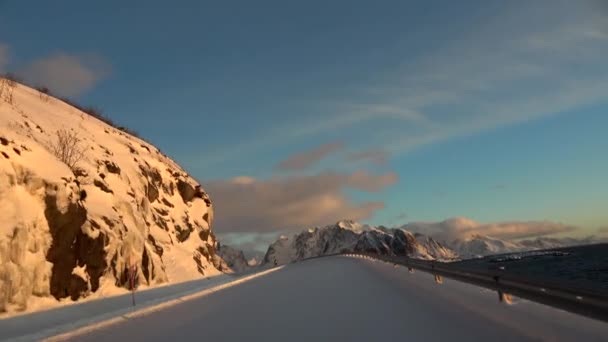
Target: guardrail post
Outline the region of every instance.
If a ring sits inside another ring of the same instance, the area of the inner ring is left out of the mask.
[[[499,289],[498,291],[499,301],[500,303],[504,303],[508,305],[511,305],[513,302],[512,295],[504,292]]]
[[[137,265],[133,264],[135,265],[130,266],[129,269],[129,282],[130,288],[132,295],[132,306],[136,306],[135,297],[136,284],[137,272]]]

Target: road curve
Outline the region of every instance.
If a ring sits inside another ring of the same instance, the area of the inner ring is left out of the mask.
[[[340,256],[311,260],[289,265],[281,270],[228,289],[109,326],[71,338],[80,341],[155,341],[180,340],[251,341],[379,341],[384,340],[449,341],[608,341],[608,324],[535,303],[515,299],[511,306],[499,302],[497,293],[448,279],[437,285],[433,276],[422,272],[409,273],[406,268],[375,261]]]

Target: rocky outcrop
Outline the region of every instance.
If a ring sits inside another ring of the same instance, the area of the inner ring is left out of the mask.
[[[222,259],[226,264],[226,266],[230,268],[232,272],[239,273],[248,271],[252,268],[249,263],[245,257],[243,252],[227,245],[218,245],[217,253]]]
[[[89,285],[86,280],[72,273],[73,269],[77,266],[87,266],[86,261],[94,261],[95,257],[87,257],[88,251],[85,245],[90,245],[99,252],[95,245],[103,245],[103,235],[94,240],[85,236],[82,231],[82,227],[87,219],[87,210],[78,202],[70,202],[64,210],[60,210],[57,205],[57,195],[47,191],[44,199],[45,207],[45,215],[52,238],[52,242],[47,254],[47,260],[53,264],[50,282],[50,292],[55,298],[60,299],[68,296],[75,300],[85,292]],[[87,274],[93,273],[95,277],[92,281],[98,286],[100,274],[87,267]],[[101,247],[102,254],[95,256],[100,260],[105,260],[105,256]]]
[[[127,288],[129,268],[135,270],[139,284],[150,286],[217,274],[230,269],[216,252],[216,239],[212,232],[213,208],[210,199],[201,186],[179,166],[148,143],[118,130],[54,98],[43,103],[35,90],[15,84],[11,104],[0,99],[0,152],[8,157],[0,157],[0,313],[25,310],[38,299],[77,299],[86,296],[93,296],[103,287]],[[52,153],[56,132],[62,129],[77,135],[87,154],[72,170]]]

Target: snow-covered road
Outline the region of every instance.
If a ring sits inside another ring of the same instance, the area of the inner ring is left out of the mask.
[[[73,338],[80,341],[152,341],[185,340],[242,341],[380,341],[385,340],[518,341],[527,340],[608,341],[608,324],[522,300],[515,300],[513,305],[500,304],[496,293],[447,279],[441,284],[436,284],[432,276],[422,272],[408,273],[407,269],[380,262],[346,257],[331,257],[315,259],[287,266],[281,270],[222,291],[128,320]]]

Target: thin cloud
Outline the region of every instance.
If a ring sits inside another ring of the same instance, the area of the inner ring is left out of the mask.
[[[379,192],[397,182],[397,176],[393,173],[373,175],[363,171],[351,173],[326,172],[311,176],[274,177],[267,180],[256,180],[250,177],[206,182],[205,188],[213,198],[217,213],[215,224],[216,231],[220,233],[241,232],[273,232],[327,224],[342,219],[364,220],[370,218],[378,210],[385,208],[382,201],[355,202],[348,197],[344,190],[351,189],[367,192]]]
[[[349,154],[346,158],[347,161],[356,163],[359,162],[369,162],[373,164],[380,165],[386,165],[388,162],[388,154],[385,150],[381,149],[371,149],[363,151],[356,152]]]
[[[547,221],[518,221],[491,223],[480,223],[470,219],[459,217],[439,222],[416,222],[407,224],[403,227],[408,230],[428,235],[441,240],[448,241],[467,238],[476,235],[485,235],[506,240],[536,237],[554,234],[575,231],[578,227]]]
[[[77,96],[88,91],[92,88],[101,80],[108,75],[109,68],[106,62],[98,56],[93,55],[83,56],[70,55],[62,52],[58,52],[43,58],[37,59],[32,62],[18,71],[18,73],[26,82],[34,85],[45,86],[61,96]]]
[[[570,2],[560,2],[550,8],[550,19],[538,22],[538,13],[547,13],[547,7],[532,5],[525,13],[519,8],[512,8],[504,11],[504,15],[496,18],[463,40],[457,39],[457,44],[447,45],[420,63],[405,64],[401,73],[405,78],[391,81],[393,87],[384,87],[381,92],[390,94],[392,106],[415,109],[425,113],[434,124],[428,129],[418,129],[412,134],[405,134],[401,137],[386,140],[391,152],[398,154],[405,153],[419,146],[443,141],[495,128],[533,120],[567,111],[582,106],[605,101],[605,92],[601,91],[608,85],[608,68],[602,58],[608,51],[608,27],[604,24],[606,17],[592,13],[590,6],[574,5]],[[500,36],[498,32],[509,32],[509,36]],[[436,94],[429,98],[429,93]]]
[[[541,2],[528,4],[522,9],[521,5],[505,3],[500,15],[485,22],[480,22],[465,36],[455,36],[447,43],[417,59],[408,59],[400,67],[375,78],[374,84],[351,85],[352,93],[350,99],[337,101],[323,100],[327,105],[323,121],[316,118],[283,124],[278,123],[264,138],[246,146],[238,146],[234,150],[264,148],[280,142],[284,143],[303,137],[310,137],[346,128],[353,129],[373,124],[384,124],[391,129],[397,124],[404,130],[396,134],[387,134],[384,129],[366,130],[366,140],[384,146],[393,155],[401,155],[419,147],[506,126],[538,119],[606,100],[604,89],[608,88],[608,66],[603,60],[608,51],[608,26],[606,22],[606,13],[585,2],[560,1],[547,6]],[[359,103],[359,98],[374,104]],[[233,154],[220,152],[222,157]]]
[[[275,167],[279,170],[288,171],[296,171],[303,170],[311,166],[325,158],[332,153],[341,149],[345,146],[339,142],[334,142],[321,145],[311,150],[297,153],[282,161]]]
[[[381,175],[373,175],[365,171],[358,171],[353,173],[349,177],[345,178],[346,180],[346,185],[354,189],[369,192],[378,192],[387,187],[396,183],[398,179],[397,173],[391,172]]]

